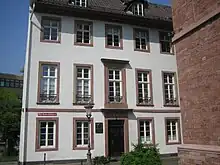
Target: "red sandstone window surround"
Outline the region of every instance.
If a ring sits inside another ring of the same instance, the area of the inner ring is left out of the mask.
[[[165,118],[165,131],[166,143],[167,145],[172,144],[181,144],[181,134],[180,123],[180,119],[178,118]]]
[[[74,44],[76,45],[89,46],[93,46],[93,24],[92,22],[76,20],[75,23],[75,40]]]
[[[148,106],[153,106],[153,96],[152,79],[152,74],[151,70],[143,69],[136,69],[136,89],[137,105]]]
[[[74,84],[75,82],[75,87],[74,92],[75,94],[74,99],[75,97],[74,104],[85,105],[83,104],[88,104],[88,102],[93,102],[93,65],[87,64],[74,64],[75,75],[75,79]]]
[[[105,42],[106,48],[122,49],[123,49],[123,45],[122,32],[122,28],[121,26],[113,25],[106,24],[105,27]]]
[[[58,150],[58,137],[59,133],[58,131],[59,123],[59,119],[57,118],[36,118],[36,151],[54,151]]]
[[[94,149],[94,123],[92,118],[89,127],[88,119],[86,118],[73,118],[73,150],[87,150],[88,148],[88,136],[90,133],[90,140],[91,148]]]
[[[39,62],[39,70],[38,74],[39,78],[38,83],[38,97],[37,104],[59,104],[59,89],[60,71],[60,64],[57,62]]]
[[[160,50],[161,53],[166,54],[174,54],[174,48],[172,44],[172,39],[171,32],[160,31],[159,34]]]
[[[134,48],[135,46],[134,50],[137,51],[150,52],[149,36],[149,32],[148,30],[140,29],[136,29],[136,27],[133,31],[134,35],[133,33],[134,43]]]
[[[41,33],[41,38],[40,36],[41,42],[45,42],[60,43],[61,41],[61,19],[59,18],[53,17],[49,17],[43,16],[41,22],[41,28],[42,26]]]
[[[154,122],[154,118],[139,118],[137,119],[138,123],[138,136],[139,142],[146,144],[155,144],[155,133]]]
[[[178,95],[177,80],[176,73],[172,72],[162,72],[162,80],[163,84],[164,106],[179,106],[178,99]]]

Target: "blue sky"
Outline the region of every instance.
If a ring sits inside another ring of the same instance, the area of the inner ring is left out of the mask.
[[[1,39],[0,46],[0,72],[6,73],[10,73],[19,74],[21,68],[23,67],[24,63],[25,56],[26,42],[27,31],[28,15],[28,6],[29,0],[0,0],[0,37],[1,35],[0,41]],[[170,4],[170,0],[150,0],[150,2],[164,4]]]

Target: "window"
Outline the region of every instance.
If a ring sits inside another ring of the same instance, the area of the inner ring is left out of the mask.
[[[178,105],[177,96],[176,82],[176,78],[175,73],[163,73],[164,90],[164,97],[165,105]]]
[[[88,140],[89,132],[89,123],[86,121],[78,121],[76,122],[77,128],[77,146],[83,146],[88,145],[88,142],[89,138]]]
[[[90,143],[92,150],[94,147],[94,136],[93,123],[93,119],[91,119],[90,123],[89,123],[87,118],[74,118],[73,121],[74,142],[73,143],[74,146],[72,147],[75,149],[87,149],[88,147],[88,143],[90,138]]]
[[[88,66],[83,65],[85,66],[76,65],[76,103],[79,104],[84,104],[89,102],[92,101],[92,88],[92,66],[88,65]]]
[[[20,88],[23,88],[23,80],[20,80],[19,82],[20,84]]]
[[[57,103],[58,101],[58,93],[59,87],[58,89],[59,83],[58,79],[59,77],[59,64],[57,63],[40,63],[40,81],[39,79],[40,86],[39,103]]]
[[[5,87],[9,87],[10,85],[10,80],[8,79],[4,80],[7,81],[5,83]]]
[[[87,5],[87,0],[69,0],[72,2],[70,3],[76,6],[82,7],[86,7]]]
[[[121,103],[122,99],[122,74],[121,70],[111,69],[109,69],[108,72],[108,89],[109,87],[108,94],[108,100],[111,104],[112,102],[115,103]]]
[[[167,118],[165,119],[166,129],[166,140],[168,144],[171,143],[179,143],[181,142],[180,137],[181,139],[180,134],[180,124],[179,119],[171,119]]]
[[[149,33],[150,32],[146,31],[135,29],[134,32],[135,46],[135,50],[139,50],[148,51],[150,50],[149,41]]]
[[[15,80],[15,87],[17,88],[21,87],[19,85],[19,80]]]
[[[153,118],[150,118],[146,119],[138,119],[139,125],[139,139],[141,143],[154,144],[155,142],[154,137],[154,133],[153,128],[154,130]]]
[[[160,43],[161,53],[171,53],[171,54],[173,53],[172,40],[171,33],[169,32],[159,32]]]
[[[106,25],[106,47],[117,48],[122,48],[122,28],[120,26]]]
[[[75,21],[75,32],[76,36],[75,40],[75,44],[82,45],[82,44],[85,45],[83,44],[88,45],[92,45],[92,23],[90,22],[79,21]]]
[[[5,86],[5,79],[1,78],[3,79],[0,79],[0,86],[3,87]]]
[[[43,41],[47,41],[60,42],[60,38],[61,22],[59,19],[55,18],[42,17],[42,31],[41,36],[42,34],[41,39]]]
[[[14,84],[15,86],[14,82],[15,83],[13,79],[10,79],[10,87],[14,88]]]
[[[137,104],[142,105],[151,105],[153,104],[152,93],[152,88],[151,71],[147,70],[137,70],[136,72],[137,78],[136,76],[137,82],[137,95],[138,99],[137,100]]]
[[[144,15],[144,11],[143,4],[135,4],[132,9],[133,14],[136,15],[143,16]]]
[[[37,141],[36,146],[37,144],[36,149],[37,151],[50,150],[57,150],[58,148],[58,118],[37,118],[37,124],[36,141]]]

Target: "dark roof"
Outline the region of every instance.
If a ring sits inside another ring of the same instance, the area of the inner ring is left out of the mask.
[[[87,0],[88,4],[88,5],[86,9],[111,13],[123,15],[129,15],[132,17],[139,17],[141,16],[130,15],[132,14],[127,14],[125,10],[127,8],[127,4],[128,4],[133,2],[137,0]],[[144,17],[150,19],[155,19],[167,21],[171,22],[172,20],[172,11],[170,6],[163,5],[151,3],[149,3],[145,0],[145,3],[149,4],[147,5],[145,5],[145,12]],[[69,0],[35,0],[39,3],[44,4],[48,4],[59,6],[76,8],[76,6],[69,5]]]

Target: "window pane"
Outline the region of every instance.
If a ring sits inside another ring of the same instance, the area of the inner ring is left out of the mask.
[[[76,38],[76,42],[82,43],[82,32],[81,31],[77,31]]]
[[[88,25],[84,25],[84,30],[89,31],[90,30],[90,26]]]
[[[56,28],[52,28],[51,31],[51,40],[58,40],[58,32]]]
[[[84,78],[89,78],[89,69],[84,69]]]
[[[48,140],[48,145],[51,146],[53,145],[53,140]]]
[[[43,26],[50,26],[50,20],[48,20],[44,19],[42,23],[43,23]]]
[[[77,76],[78,78],[82,78],[82,68],[77,68]]]
[[[54,66],[50,67],[50,76],[55,76],[56,68],[57,67],[52,67]]]
[[[114,35],[114,46],[119,46],[119,36],[118,35]]]
[[[107,45],[112,45],[113,41],[112,43],[112,35],[107,35]]]
[[[44,27],[43,38],[45,40],[49,40],[50,38],[50,28],[46,27]]]
[[[44,65],[42,66],[43,68],[43,76],[49,76],[48,72],[48,68],[50,67]]]
[[[89,43],[90,39],[90,33],[88,32],[84,32],[84,43]]]
[[[109,79],[113,79],[113,70],[109,70]]]
[[[40,140],[40,146],[45,146],[46,145],[46,141],[44,140]]]
[[[140,40],[141,39],[137,38],[135,40],[136,49],[140,49]]]

